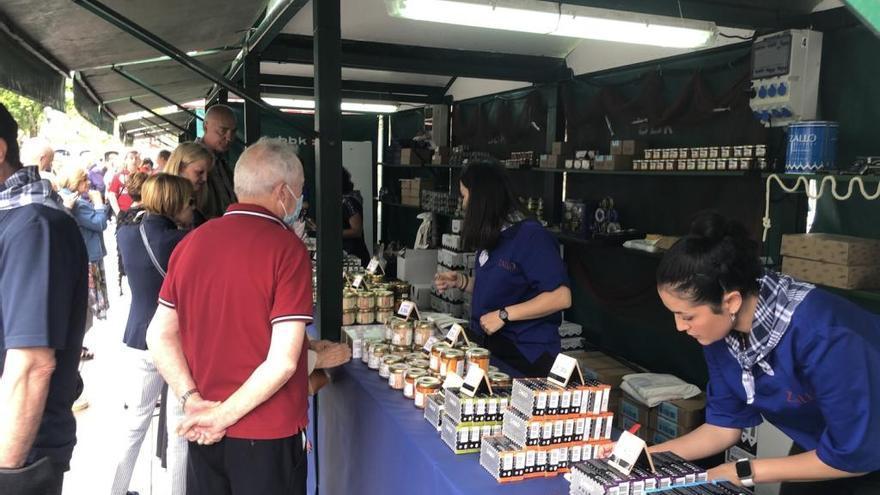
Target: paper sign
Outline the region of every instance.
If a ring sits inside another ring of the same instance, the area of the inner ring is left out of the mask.
[[[367,272],[371,274],[375,274],[378,269],[380,264],[378,258],[374,257],[375,258],[372,258],[368,265],[366,269]]]
[[[549,381],[559,386],[563,387],[567,386],[575,369],[577,369],[582,383],[584,382],[581,374],[580,376],[580,371],[578,361],[573,357],[560,353],[557,357],[548,376]]]
[[[355,288],[360,288],[363,283],[364,276],[362,275],[356,275],[353,280],[351,285]]]
[[[463,383],[460,387],[461,393],[473,398],[484,379],[485,375],[484,370],[479,366],[475,364],[471,364],[465,377]]]
[[[462,334],[464,329],[461,325],[457,324],[453,324],[449,330],[446,335],[446,339],[449,343],[454,344],[458,341],[459,338]]]
[[[607,463],[628,477],[643,451],[647,452],[647,447],[644,441],[628,431],[624,431],[621,435],[607,461]],[[650,463],[650,454],[648,454],[649,461]]]
[[[439,341],[436,337],[432,335],[427,340],[424,346],[423,345],[423,350],[427,352],[430,352],[432,347],[435,343]]]
[[[458,374],[453,372],[449,372],[446,376],[443,386],[444,389],[453,388],[460,388],[464,382],[462,378]]]
[[[397,313],[400,316],[406,319],[409,319],[415,310],[415,303],[412,301],[402,301]]]

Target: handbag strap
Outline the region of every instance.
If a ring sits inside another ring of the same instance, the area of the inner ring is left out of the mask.
[[[165,270],[161,266],[156,257],[148,241],[143,221],[139,225],[139,229],[140,235],[149,257],[154,266],[163,278],[164,279],[166,275]]]

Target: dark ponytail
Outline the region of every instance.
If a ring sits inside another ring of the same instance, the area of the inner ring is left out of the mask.
[[[718,312],[725,292],[738,291],[744,295],[757,294],[762,270],[757,243],[751,240],[745,228],[738,222],[728,220],[716,212],[701,212],[693,219],[689,234],[677,241],[663,257],[657,270],[657,283],[659,287],[666,287],[697,303],[710,305]]]
[[[462,171],[460,181],[469,192],[469,200],[464,212],[464,220],[461,234],[463,246],[469,250],[493,250],[498,242],[502,228],[510,220],[512,215],[518,212],[525,216],[525,211],[514,192],[511,181],[504,167],[494,161],[478,161],[469,163]]]

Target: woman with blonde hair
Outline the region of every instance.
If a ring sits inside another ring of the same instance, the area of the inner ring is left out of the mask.
[[[91,328],[95,317],[100,320],[106,319],[109,303],[104,264],[104,258],[107,253],[102,234],[107,228],[109,215],[108,206],[104,204],[101,193],[90,189],[90,182],[86,169],[78,167],[67,167],[56,178],[60,195],[66,208],[68,208],[75,219],[87,248],[89,261],[88,296],[88,305],[86,329]],[[87,348],[83,347],[82,359],[87,360],[95,357]]]
[[[194,189],[190,181],[175,175],[160,173],[148,178],[141,189],[142,212],[130,223],[120,226],[117,231],[117,242],[131,289],[132,301],[123,340],[126,345],[128,372],[127,386],[123,394],[125,431],[119,433],[120,444],[114,458],[118,460],[113,479],[111,495],[126,495],[141,445],[146,434],[164,383],[147,351],[146,330],[157,308],[158,296],[172,251],[187,233],[192,222]],[[168,438],[168,468],[172,485],[170,493],[185,495],[186,440],[176,435],[172,430]],[[179,400],[169,395],[166,402],[169,424],[177,424],[183,416]]]
[[[182,177],[190,181],[193,187],[196,202],[194,210],[194,227],[197,227],[206,221],[206,217],[202,213],[207,194],[206,184],[208,175],[213,167],[213,154],[201,144],[190,142],[179,144],[171,155],[161,171],[165,173]]]

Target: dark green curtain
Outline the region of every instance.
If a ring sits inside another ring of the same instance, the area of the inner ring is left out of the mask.
[[[455,104],[453,108],[452,139],[454,145],[468,145],[472,150],[488,152],[499,158],[507,158],[510,152],[519,151],[534,151],[540,153],[546,149],[546,140],[548,105],[549,100],[556,97],[556,86],[545,86],[467,100]]]
[[[113,134],[113,118],[99,107],[90,97],[86,92],[79,81],[75,80],[73,86],[74,105],[81,116],[103,131],[109,134]]]
[[[60,111],[64,111],[65,101],[65,78],[24,48],[4,32],[0,31],[0,86],[54,108]]]

